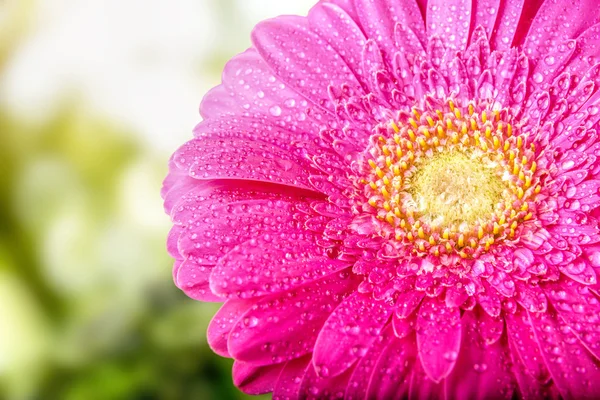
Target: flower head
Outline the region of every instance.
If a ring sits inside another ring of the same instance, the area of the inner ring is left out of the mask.
[[[274,392],[274,398],[493,398],[588,397],[600,392],[600,308],[596,272],[600,265],[600,174],[598,129],[600,100],[600,5],[591,0],[564,1],[480,0],[332,0],[319,2],[306,17],[281,17],[258,24],[253,33],[253,47],[226,64],[222,84],[207,94],[200,107],[204,121],[195,128],[195,138],[174,153],[163,191],[166,209],[175,223],[167,243],[175,260],[174,279],[190,297],[204,301],[226,301],[209,326],[208,341],[216,353],[234,359],[234,382],[247,393]]]

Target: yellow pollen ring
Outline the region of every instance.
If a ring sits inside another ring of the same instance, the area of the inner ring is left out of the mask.
[[[538,176],[535,149],[520,132],[515,133],[509,110],[491,110],[487,104],[469,103],[466,109],[450,101],[440,107],[414,107],[408,116],[405,112],[377,132],[368,151],[365,173],[358,181],[365,188],[369,204],[376,212],[376,219],[391,226],[390,239],[407,243],[413,254],[454,254],[465,259],[488,249],[505,238],[513,238],[520,232],[519,226],[534,217],[529,204],[541,190]]]

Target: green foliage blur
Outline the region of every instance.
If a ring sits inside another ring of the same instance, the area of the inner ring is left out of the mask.
[[[144,142],[143,136],[101,115],[75,97],[57,98],[53,114],[40,119],[23,117],[0,101],[0,399],[61,399],[74,400],[117,399],[247,399],[231,382],[231,361],[214,355],[205,342],[206,327],[219,305],[200,303],[189,299],[173,285],[171,273],[172,261],[165,251],[165,239],[171,222],[163,212],[159,193],[171,148],[156,150]],[[34,0],[6,0],[0,3],[0,77],[34,25],[33,11],[39,4]],[[225,60],[231,55],[216,46],[213,54],[202,62],[216,83]]]

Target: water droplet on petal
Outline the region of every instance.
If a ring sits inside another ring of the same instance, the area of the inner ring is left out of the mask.
[[[448,361],[452,362],[456,360],[458,355],[459,354],[455,351],[450,351],[445,353],[444,353],[443,357]]]
[[[271,106],[270,111],[269,109],[271,115],[277,117],[281,115],[282,113],[282,108],[276,105],[272,107]]]
[[[562,168],[566,170],[572,168],[574,165],[574,161],[572,160],[568,160],[562,163]]]
[[[250,328],[256,327],[257,326],[259,321],[257,317],[253,316],[249,317],[246,317],[243,322],[244,322],[244,325]]]

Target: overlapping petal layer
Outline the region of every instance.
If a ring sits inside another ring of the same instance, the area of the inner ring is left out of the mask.
[[[600,141],[598,135],[600,116],[600,4],[591,0],[560,1],[556,0],[323,0],[305,17],[281,17],[260,23],[252,34],[253,47],[226,64],[221,85],[208,93],[199,108],[204,119],[194,131],[195,137],[174,153],[162,194],[174,226],[168,238],[168,251],[175,259],[174,282],[191,297],[203,301],[226,301],[209,327],[208,341],[217,354],[234,358],[234,383],[250,394],[272,392],[275,399],[302,398],[388,399],[393,398],[593,398],[600,390],[600,310],[597,270],[600,266]],[[436,230],[436,222],[404,214],[410,197],[390,198],[390,188],[404,197],[399,177],[410,182],[423,161],[437,152],[458,150],[477,155],[488,166],[506,165],[503,179],[513,196],[499,212],[470,230]]]

